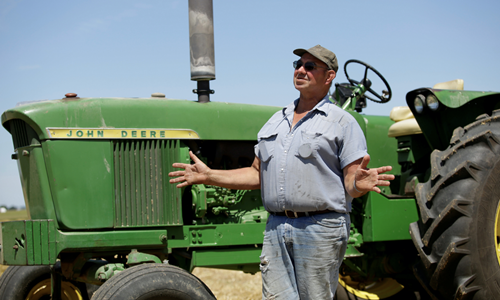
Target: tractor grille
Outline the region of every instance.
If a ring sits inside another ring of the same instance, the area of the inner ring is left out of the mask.
[[[14,119],[9,122],[10,127],[10,131],[12,135],[14,145],[14,149],[17,149],[22,147],[29,146],[30,144],[29,136],[28,135],[26,123],[23,121],[18,119]]]
[[[115,204],[115,227],[132,227],[174,225],[182,225],[181,200],[181,192],[168,182],[168,173],[173,162],[178,161],[180,144],[178,140],[129,140],[114,142]]]

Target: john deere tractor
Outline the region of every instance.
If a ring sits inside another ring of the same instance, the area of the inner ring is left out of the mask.
[[[0,263],[9,266],[0,279],[0,299],[164,299],[215,299],[210,289],[190,272],[197,266],[259,273],[259,259],[268,213],[263,209],[260,191],[231,190],[202,184],[180,189],[168,183],[168,175],[174,162],[190,163],[190,149],[212,168],[229,169],[250,166],[254,158],[253,148],[259,129],[279,107],[212,102],[209,82],[214,78],[213,31],[208,30],[212,17],[211,1],[190,0],[191,75],[197,84],[198,101],[168,99],[162,93],[146,98],[86,98],[70,93],[59,99],[21,104],[2,113],[1,123],[12,135],[14,153],[12,157],[18,164],[28,216],[27,220],[0,223],[1,242]],[[389,117],[363,115],[368,101],[386,103],[393,97],[389,84],[375,68],[358,60],[350,60],[343,66],[348,82],[336,85],[330,100],[348,111],[358,122],[365,135],[373,167],[391,165],[396,179],[379,194],[373,192],[352,201],[352,223],[346,256],[341,268],[336,299],[500,299],[500,265],[499,261],[500,207],[500,100],[500,93],[463,91],[463,81],[457,80],[411,91],[406,96],[408,107],[396,107]],[[364,74],[356,78],[349,75],[350,66],[356,64],[364,67]],[[384,85],[380,90],[371,83],[377,76]]]

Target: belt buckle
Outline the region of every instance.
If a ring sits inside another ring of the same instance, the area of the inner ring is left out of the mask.
[[[285,211],[285,215],[289,218],[298,218],[298,217],[297,213],[292,211],[286,210]],[[294,213],[291,215],[289,215],[289,213]]]

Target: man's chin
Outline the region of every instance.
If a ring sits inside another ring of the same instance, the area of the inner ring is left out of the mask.
[[[294,85],[296,89],[300,91],[301,90],[307,87],[307,82],[305,82],[295,81]]]

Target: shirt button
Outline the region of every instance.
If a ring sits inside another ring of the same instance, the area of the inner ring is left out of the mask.
[[[280,190],[283,190],[283,187],[281,187]]]
[[[285,150],[284,153],[287,153],[287,150]]]
[[[284,172],[284,169],[282,167],[281,172]]]

